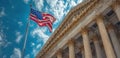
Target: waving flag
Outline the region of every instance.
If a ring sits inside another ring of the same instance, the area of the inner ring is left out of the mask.
[[[30,19],[31,19],[36,22],[39,26],[47,26],[49,29],[51,33],[52,31],[52,25],[53,23],[56,19],[51,15],[47,13],[43,13],[38,11],[31,8]]]

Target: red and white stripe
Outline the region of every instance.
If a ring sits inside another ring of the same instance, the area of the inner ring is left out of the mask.
[[[44,15],[42,20],[38,19],[37,17],[32,14],[30,14],[30,19],[31,19],[36,22],[39,26],[47,26],[49,29],[51,33],[52,31],[52,24],[55,20],[55,18],[53,16],[49,15]]]

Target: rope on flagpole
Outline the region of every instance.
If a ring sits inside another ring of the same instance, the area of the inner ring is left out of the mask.
[[[23,45],[22,54],[22,58],[24,58],[24,54],[26,46],[28,34],[30,22],[30,19],[28,19],[26,29],[25,33],[25,37]],[[30,7],[31,9],[31,4]]]

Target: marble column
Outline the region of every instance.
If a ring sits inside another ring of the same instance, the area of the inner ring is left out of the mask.
[[[120,22],[120,3],[117,1],[112,4],[112,8],[116,14]]]
[[[103,19],[103,18],[104,17],[101,16],[97,17],[97,18],[96,22],[98,26],[98,27],[102,40],[104,47],[107,58],[116,58],[115,54],[110,41],[109,37],[107,33],[107,31],[104,24]]]
[[[111,38],[112,43],[115,50],[115,51],[117,58],[120,58],[120,44],[115,32],[112,24],[111,23],[108,27],[108,31]]]
[[[62,53],[59,51],[58,50],[57,57],[58,58],[62,58]]]
[[[84,47],[85,54],[85,58],[92,58],[92,53],[89,40],[88,35],[86,30],[82,30],[83,43]]]
[[[93,38],[93,42],[95,47],[97,58],[103,58],[102,51],[102,50],[99,43],[98,38],[97,39],[96,34]]]
[[[69,58],[75,58],[75,54],[74,47],[74,43],[71,39],[68,43],[69,47]]]

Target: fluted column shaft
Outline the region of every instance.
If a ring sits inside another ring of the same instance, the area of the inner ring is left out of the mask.
[[[88,36],[87,31],[82,30],[84,31],[82,32],[83,42],[85,54],[85,58],[92,58],[92,54],[90,44]]]
[[[97,58],[103,58],[102,54],[102,50],[100,46],[99,42],[96,36],[92,39],[95,39],[93,41],[95,48],[97,56]]]
[[[108,35],[103,21],[103,17],[99,16],[101,17],[98,17],[97,22],[98,27],[102,40],[106,54],[107,58],[116,58],[115,53],[114,55],[114,50],[113,49]]]
[[[69,47],[69,58],[75,58],[75,54],[74,47],[74,43],[71,39],[68,43]]]
[[[62,58],[62,55],[60,51],[57,53],[57,58]]]
[[[116,53],[117,58],[120,58],[120,44],[118,39],[113,28],[113,25],[111,25],[108,27],[108,31],[110,35],[112,43]]]

